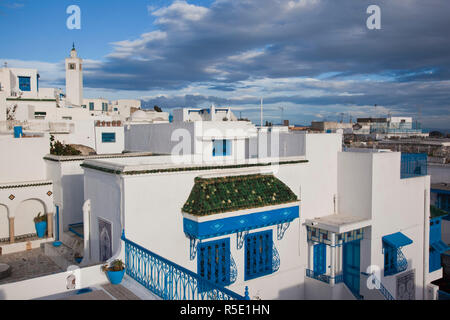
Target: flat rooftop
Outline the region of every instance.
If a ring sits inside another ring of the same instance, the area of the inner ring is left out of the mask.
[[[75,156],[72,155],[68,156],[61,156],[48,154],[43,158],[46,160],[58,162],[75,161],[82,161],[92,159],[110,159],[131,158],[144,157],[161,156],[161,154],[157,154],[149,152],[132,152],[128,153],[109,154],[93,155],[89,155],[85,156],[81,155]]]
[[[171,156],[128,157],[123,157],[99,159],[86,159],[81,165],[82,167],[101,171],[113,174],[120,174],[129,175],[168,172],[194,171],[205,170],[238,169],[244,168],[259,167],[268,167],[272,165],[284,165],[309,162],[303,156],[276,158],[230,160],[202,161],[201,156],[190,155],[186,156],[179,156],[173,155]]]
[[[306,219],[306,225],[329,231],[334,232],[339,234],[369,226],[371,225],[371,220],[365,218],[352,216],[341,214],[335,214],[312,219]]]
[[[431,184],[431,189],[435,189],[440,190],[450,191],[450,183],[434,183],[436,184]]]

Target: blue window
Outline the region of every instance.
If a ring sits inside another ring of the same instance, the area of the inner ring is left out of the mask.
[[[393,275],[406,270],[408,266],[407,261],[401,250],[402,247],[413,243],[413,241],[401,232],[398,232],[393,234],[382,237],[383,244],[384,260],[384,275],[386,276]]]
[[[232,145],[231,140],[213,140],[213,156],[227,156],[231,155],[231,149]]]
[[[89,110],[92,111],[94,110],[94,103],[93,102],[89,102]]]
[[[225,286],[230,284],[230,242],[229,238],[217,240],[198,244],[197,274],[201,277],[211,282]]]
[[[441,254],[450,248],[442,241],[441,235],[442,237],[441,226],[441,218],[430,219],[430,236],[429,259],[429,273],[441,269]]]
[[[102,142],[105,143],[112,143],[116,142],[116,134],[114,133],[109,133],[105,132],[103,133],[102,134]]]
[[[107,112],[108,110],[108,104],[106,103],[102,103],[102,110],[103,112]]]
[[[322,243],[314,245],[314,274],[319,275],[324,274],[326,271],[326,245]]]
[[[30,77],[20,77],[19,75],[19,89],[22,91],[31,91],[31,86]]]
[[[265,231],[256,233],[248,234],[245,239],[245,280],[249,280],[270,274],[272,273],[272,257],[273,239],[272,230],[268,230],[270,231]]]

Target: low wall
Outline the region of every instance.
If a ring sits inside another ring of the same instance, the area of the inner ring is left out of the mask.
[[[36,278],[12,283],[5,284],[0,286],[0,300],[25,300],[41,298],[48,296],[64,293],[95,285],[106,283],[108,282],[106,275],[101,270],[101,265],[96,265],[84,268],[77,268],[72,271],[68,271],[51,275]],[[75,278],[75,286],[68,289],[68,285],[72,283],[73,275]]]

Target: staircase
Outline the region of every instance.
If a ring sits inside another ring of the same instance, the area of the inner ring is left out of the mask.
[[[67,270],[68,267],[72,265],[79,265],[75,260],[75,255],[83,256],[84,247],[84,240],[80,237],[71,232],[63,232],[61,239],[62,244],[58,247],[53,246],[53,242],[46,243],[42,245],[45,254],[56,264],[64,270]]]

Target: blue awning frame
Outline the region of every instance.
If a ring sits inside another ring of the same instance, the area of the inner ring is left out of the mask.
[[[398,248],[400,248],[413,243],[413,240],[408,237],[401,232],[399,232],[384,236],[382,237],[382,241],[386,244],[391,247]]]

